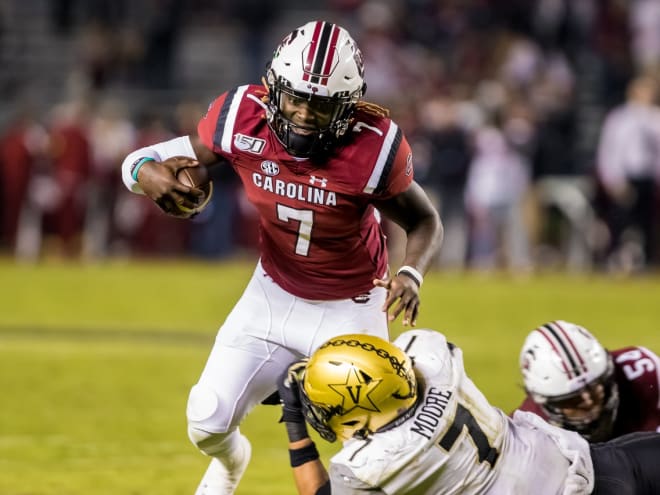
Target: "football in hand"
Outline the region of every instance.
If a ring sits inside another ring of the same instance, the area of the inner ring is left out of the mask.
[[[200,190],[204,193],[202,196],[196,197],[191,195],[190,198],[196,203],[193,208],[177,205],[178,209],[185,213],[192,215],[200,212],[208,205],[213,193],[213,185],[210,179],[207,167],[203,165],[188,167],[180,169],[177,174],[177,180],[187,186]]]

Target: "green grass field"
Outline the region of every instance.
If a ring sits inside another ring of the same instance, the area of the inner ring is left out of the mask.
[[[189,387],[196,381],[219,325],[241,293],[253,269],[252,263],[226,264],[170,263],[113,263],[87,266],[75,264],[48,263],[34,267],[0,261],[0,388],[3,397],[0,409],[0,495],[191,495],[208,462],[189,442],[186,435],[185,406]],[[600,276],[545,275],[528,278],[435,273],[427,276],[422,292],[422,311],[417,326],[439,329],[464,350],[467,371],[495,405],[509,411],[522,397],[516,362],[523,338],[531,328],[554,318],[579,322],[594,331],[608,348],[638,343],[660,352],[660,278],[613,279]],[[253,441],[253,459],[237,494],[241,495],[280,495],[293,493],[283,426],[277,424],[278,408],[262,405],[249,416],[242,429]],[[325,458],[335,449],[320,443]],[[402,330],[397,323],[392,330],[393,337]]]

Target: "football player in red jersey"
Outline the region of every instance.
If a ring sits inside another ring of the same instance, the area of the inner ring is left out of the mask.
[[[414,181],[411,149],[402,131],[383,108],[361,100],[365,91],[361,53],[348,32],[335,24],[314,20],[294,30],[280,43],[267,70],[264,85],[244,85],[225,92],[212,102],[198,126],[197,135],[181,137],[134,151],[124,161],[122,168],[124,184],[132,191],[145,194],[169,214],[180,215],[178,206],[193,207],[192,190],[174,179],[180,167],[225,163],[231,165],[240,177],[249,200],[258,209],[260,220],[260,260],[246,290],[221,327],[198,383],[191,388],[187,410],[189,437],[195,445],[213,459],[195,494],[232,494],[250,459],[250,442],[238,431],[241,420],[255,406],[276,391],[276,379],[292,360],[308,355],[338,331],[368,333],[388,338],[388,323],[401,314],[404,324],[415,325],[419,308],[419,290],[425,273],[442,240],[442,222],[421,187]],[[381,214],[400,225],[408,234],[403,265],[390,276],[385,238],[380,223]]]
[[[527,397],[518,409],[534,412],[553,424],[579,433],[590,442],[602,442],[631,432],[650,431],[660,431],[660,358],[650,350],[639,346],[627,347],[611,351],[606,350],[592,334],[582,327],[565,321],[555,321],[544,324],[532,331],[525,340],[520,357],[520,365]]]

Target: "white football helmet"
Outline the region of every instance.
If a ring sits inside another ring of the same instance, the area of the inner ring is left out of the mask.
[[[592,441],[602,439],[608,436],[615,420],[619,402],[618,389],[614,380],[614,367],[612,357],[593,335],[582,326],[559,320],[544,324],[531,332],[525,340],[520,355],[520,366],[526,392],[545,412],[551,422],[561,427],[575,431]],[[593,406],[597,414],[578,417],[569,417],[565,412],[566,404],[578,401],[582,393],[602,385],[602,402]]]
[[[305,157],[328,152],[337,139],[345,134],[356,104],[365,92],[364,73],[362,54],[354,41],[346,30],[335,24],[322,21],[312,21],[296,29],[284,38],[275,51],[267,72],[266,81],[269,89],[268,122],[278,139],[291,155]],[[313,132],[297,134],[292,129],[297,126],[282,115],[282,92],[297,98],[303,98],[330,111],[330,124]]]

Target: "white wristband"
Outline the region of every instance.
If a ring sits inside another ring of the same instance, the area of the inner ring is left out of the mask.
[[[415,268],[408,265],[403,265],[405,266],[400,267],[396,273],[397,276],[403,274],[413,279],[420,288],[423,282],[423,275]]]
[[[133,176],[133,170],[140,160],[144,158],[150,158],[156,161],[160,161],[159,155],[153,150],[148,147],[146,148],[142,148],[131,153],[125,158],[122,164],[122,179],[125,186],[131,191],[142,195],[143,193],[141,188]]]

